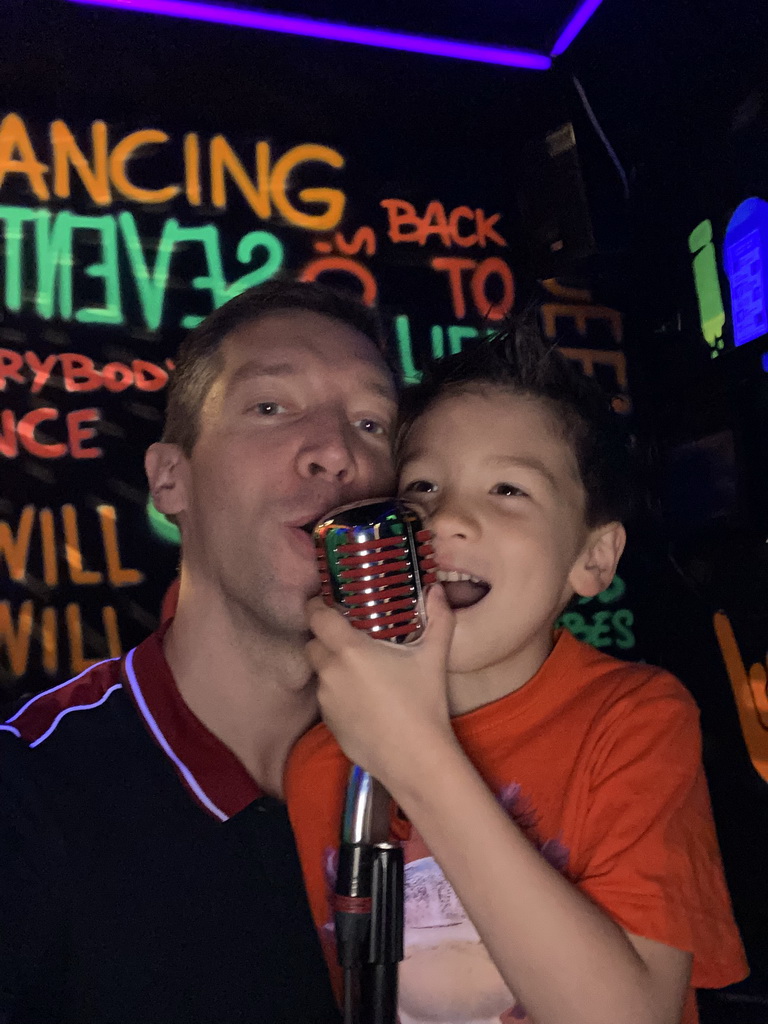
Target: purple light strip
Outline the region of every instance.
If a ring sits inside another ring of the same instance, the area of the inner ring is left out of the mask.
[[[547,70],[551,65],[551,59],[546,55],[511,49],[321,21],[302,17],[195,2],[191,0],[69,0],[70,3],[163,15],[187,19],[350,43],[409,52],[448,57],[456,59],[537,70]]]
[[[576,10],[561,32],[551,52],[551,57],[555,57],[563,53],[576,37],[600,5],[603,0],[585,0]]]

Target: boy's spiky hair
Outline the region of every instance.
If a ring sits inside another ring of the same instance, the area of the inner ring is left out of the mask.
[[[403,391],[396,445],[396,459],[400,463],[405,441],[416,420],[442,398],[467,393],[502,391],[539,400],[547,406],[574,452],[586,495],[585,520],[589,528],[627,519],[632,511],[632,481],[629,439],[626,428],[612,408],[611,399],[595,379],[585,375],[579,367],[565,358],[554,345],[543,337],[536,317],[528,313],[524,318],[510,321],[494,335],[464,351],[435,362],[425,374],[421,382]]]

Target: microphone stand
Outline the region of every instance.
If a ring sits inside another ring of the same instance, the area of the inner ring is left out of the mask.
[[[402,848],[389,841],[391,798],[381,784],[358,766],[353,766],[348,782],[342,825],[334,908],[338,958],[345,975],[344,1024],[397,1024],[398,963],[403,959],[404,872]],[[372,637],[401,644],[417,637],[425,625],[424,589],[436,581],[431,536],[414,509],[392,497],[354,503],[330,512],[313,530],[320,571],[321,591],[328,604],[340,603],[355,627],[367,630]]]
[[[336,936],[339,961],[344,971],[344,1024],[397,1024],[398,965],[403,957],[404,868],[402,847],[389,841],[391,798],[381,784],[355,764],[350,772],[342,821],[341,842],[334,904]]]

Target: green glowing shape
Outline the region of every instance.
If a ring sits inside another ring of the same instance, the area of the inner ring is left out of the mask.
[[[266,260],[260,267],[244,275],[229,286],[226,293],[228,299],[242,293],[246,289],[260,284],[276,275],[282,268],[284,260],[284,247],[280,240],[272,233],[265,231],[252,231],[244,236],[238,244],[236,256],[239,262],[246,264],[251,261],[254,251],[259,248],[266,250]]]
[[[439,325],[434,325],[431,329],[431,350],[433,359],[438,360],[443,358],[445,353],[445,340],[443,328]]]
[[[150,496],[147,501],[146,509],[147,519],[151,530],[154,535],[165,542],[178,545],[181,539],[178,527],[172,523],[161,513],[155,507]]]
[[[417,370],[413,361],[413,352],[411,339],[409,318],[404,313],[395,317],[395,326],[402,380],[406,384],[418,384],[422,377],[421,372]]]
[[[210,290],[214,309],[226,302],[228,297],[221,256],[219,233],[215,225],[209,224],[203,226],[188,228],[178,228],[174,233],[174,241],[183,242],[199,242],[203,246],[208,272],[209,273],[192,278],[191,285],[194,289]],[[181,326],[188,329],[196,327],[205,318],[197,315],[187,315],[181,319]]]
[[[469,326],[455,325],[448,326],[448,334],[449,350],[451,354],[458,354],[462,350],[464,341],[473,338],[479,337],[480,333],[477,328]]]
[[[170,267],[170,262],[179,225],[178,220],[170,219],[165,222],[158,245],[153,270],[149,269],[139,237],[134,216],[128,212],[122,212],[118,217],[133,275],[137,285],[142,311],[147,328],[154,331],[160,327]]]
[[[121,306],[116,224],[110,215],[82,216],[64,210],[53,217],[49,211],[40,211],[34,223],[38,282],[36,305],[37,313],[44,319],[50,319],[55,315],[57,294],[59,315],[69,321],[73,316],[73,235],[76,230],[90,230],[98,232],[101,237],[102,261],[83,268],[88,276],[104,279],[106,303],[100,307],[89,307],[77,311],[74,318],[81,322],[118,325],[124,322]]]
[[[35,244],[38,286],[36,300],[36,309],[39,316],[44,319],[51,319],[54,313],[57,279],[59,282],[59,309],[63,319],[72,319],[72,265],[73,261],[71,232],[64,213],[53,219],[49,210],[42,210],[35,223]],[[65,266],[67,271],[63,273]]]
[[[43,211],[24,207],[0,206],[0,220],[5,222],[5,307],[15,312],[20,310],[22,302],[21,245],[24,223],[37,221]]]
[[[76,320],[83,323],[95,323],[107,325],[119,325],[124,323],[121,304],[117,233],[117,225],[113,216],[107,215],[89,217],[74,217],[71,224],[72,230],[76,228],[89,228],[100,233],[103,258],[102,263],[93,263],[83,269],[88,276],[104,279],[105,299],[103,307],[89,307],[78,310],[75,315]]]
[[[480,337],[480,331],[474,327],[462,325],[451,325],[447,327],[448,350],[450,354],[454,355],[461,352],[465,340]],[[445,354],[445,339],[446,331],[439,325],[434,325],[431,329],[431,351],[433,359],[438,360],[443,358]]]
[[[721,339],[725,322],[725,316],[717,266],[716,252],[712,240],[712,224],[710,220],[704,220],[694,229],[688,240],[690,253],[695,254],[693,262],[693,272],[699,307],[702,333],[707,343],[712,349],[713,358],[722,347]]]

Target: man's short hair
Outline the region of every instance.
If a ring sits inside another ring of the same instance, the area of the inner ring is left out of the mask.
[[[594,378],[586,376],[580,368],[565,358],[554,344],[543,338],[537,318],[529,315],[512,320],[494,335],[455,355],[449,356],[431,365],[420,383],[403,391],[396,445],[396,462],[400,463],[405,441],[414,423],[442,398],[467,393],[507,393],[538,399],[549,410],[575,455],[581,480],[586,492],[585,522],[589,528],[615,521],[624,522],[631,514],[633,503],[633,482],[630,438],[625,424],[613,409],[611,398]]]
[[[200,411],[207,395],[222,367],[221,345],[224,339],[239,327],[273,313],[291,311],[307,311],[333,318],[365,335],[384,355],[384,335],[378,315],[356,299],[315,282],[302,282],[279,278],[246,290],[214,311],[187,335],[179,348],[169,385],[163,441],[179,445],[188,457],[191,453],[198,435]]]

